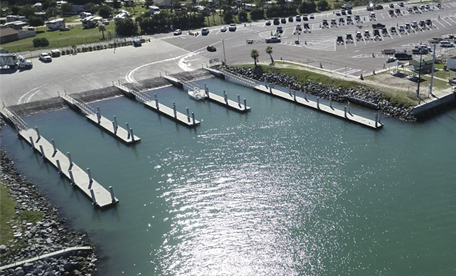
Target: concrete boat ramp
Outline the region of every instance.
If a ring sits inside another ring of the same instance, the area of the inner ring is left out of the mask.
[[[306,94],[302,97],[296,97],[296,91],[290,89],[288,93],[274,88],[266,83],[265,85],[261,85],[256,81],[245,78],[244,77],[224,70],[220,71],[212,68],[205,68],[214,75],[229,80],[230,78],[236,81],[253,88],[253,89],[285,100],[294,102],[298,104],[347,120],[370,128],[377,129],[381,128],[383,125],[380,121],[380,114],[378,111],[375,116],[375,120],[370,119],[350,113],[350,104],[344,107],[344,110],[336,109],[332,107],[332,102],[330,99],[328,104],[321,103],[319,98],[314,101],[307,98]]]
[[[77,187],[90,198],[91,198],[94,205],[103,208],[117,203],[118,199],[114,195],[113,188],[110,186],[108,191],[101,185],[97,181],[93,179],[89,168],[87,168],[87,172],[82,169],[73,162],[71,157],[71,153],[64,154],[57,149],[54,139],[50,142],[40,135],[38,128],[33,129],[27,127],[26,123],[21,118],[11,111],[5,108],[0,110],[0,114],[7,120],[14,125],[18,132],[18,135],[30,144],[31,148],[41,153],[42,158],[50,163],[57,168],[61,176],[64,176],[69,179],[71,184]]]
[[[185,88],[188,90],[199,90],[197,91],[203,90],[207,97],[207,99],[211,101],[239,112],[248,112],[251,108],[247,106],[246,99],[244,98],[242,104],[241,102],[240,95],[237,95],[237,102],[229,99],[227,93],[223,90],[223,97],[217,94],[211,93],[205,84],[204,89],[202,89],[192,82],[179,79],[168,76],[164,76],[164,78],[174,85],[178,87]]]

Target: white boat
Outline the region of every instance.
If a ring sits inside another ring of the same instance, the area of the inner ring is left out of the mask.
[[[205,90],[200,89],[198,90],[189,90],[188,93],[191,98],[195,100],[200,101],[204,100],[207,96],[204,91]]]

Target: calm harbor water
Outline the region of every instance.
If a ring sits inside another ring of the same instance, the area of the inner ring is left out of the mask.
[[[174,102],[183,114],[188,106],[202,122],[198,128],[186,128],[146,108],[140,103],[122,97],[95,103],[107,118],[117,117],[119,124],[128,122],[142,141],[134,146],[126,146],[105,133],[71,110],[63,110],[24,118],[30,127],[38,126],[42,135],[49,140],[54,139],[61,152],[71,152],[74,162],[83,168],[90,168],[95,179],[106,187],[112,185],[120,202],[116,207],[105,210],[93,209],[89,199],[58,176],[57,171],[33,152],[25,141],[19,140],[10,126],[1,131],[1,147],[11,154],[19,171],[31,179],[62,211],[76,229],[87,231],[91,239],[102,252],[98,275],[452,275],[456,272],[456,191],[455,187],[456,171],[456,111],[452,110],[424,123],[415,124],[384,118],[385,128],[375,131],[271,97],[241,86],[216,79],[208,79],[197,83],[206,82],[212,92],[221,94],[224,88],[233,100],[239,93],[253,109],[249,114],[241,114],[212,103],[191,101],[183,91],[170,87],[150,92],[151,97],[156,92],[161,102],[170,106]],[[373,111],[352,109],[356,113],[373,117]]]

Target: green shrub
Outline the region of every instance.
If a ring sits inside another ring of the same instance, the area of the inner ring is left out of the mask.
[[[35,38],[33,41],[33,46],[36,47],[45,47],[49,46],[49,42],[48,39],[44,38]]]

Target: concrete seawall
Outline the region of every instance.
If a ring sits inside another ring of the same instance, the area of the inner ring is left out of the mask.
[[[415,117],[422,120],[427,118],[438,112],[447,108],[454,105],[456,102],[456,93],[452,93],[437,99],[432,100],[434,101],[424,103],[413,108],[412,113]]]

